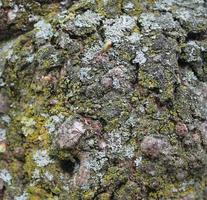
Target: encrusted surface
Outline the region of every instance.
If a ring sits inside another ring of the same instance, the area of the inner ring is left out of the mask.
[[[132,0],[68,0],[60,1],[0,0],[0,163],[0,199],[11,200],[64,200],[68,199],[99,200],[171,199],[180,199],[184,200],[205,199],[207,195],[207,28],[207,3],[203,0],[148,0],[144,1]]]

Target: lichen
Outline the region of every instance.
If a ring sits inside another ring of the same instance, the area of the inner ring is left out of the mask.
[[[0,178],[9,185],[11,185],[12,181],[11,183],[12,180],[12,177],[8,170],[7,169],[3,169],[1,170],[0,171]]]
[[[37,150],[34,155],[33,158],[35,162],[37,165],[37,166],[42,167],[47,166],[49,164],[53,163],[52,159],[50,158],[46,150]]]
[[[41,20],[34,25],[34,26],[37,30],[36,35],[35,35],[38,41],[40,41],[42,43],[46,41],[52,37],[53,35],[52,27],[51,24],[50,24],[46,22],[44,21],[46,20]]]
[[[206,118],[207,114],[206,75],[207,52],[206,31],[206,3],[202,0],[159,0],[155,1],[117,0],[113,1],[99,0],[61,1],[46,0],[26,1],[12,1],[2,0],[0,5],[0,90],[0,194],[6,199],[26,200],[57,199],[138,199],[204,199],[207,185],[206,172],[207,150]]]

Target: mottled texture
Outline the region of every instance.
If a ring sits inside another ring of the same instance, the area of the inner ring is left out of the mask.
[[[0,195],[0,199],[7,200],[121,200],[152,200],[156,199],[165,200],[202,200],[206,198],[207,190],[207,54],[207,3],[203,0],[148,0],[144,1],[132,0],[35,0],[0,0]]]

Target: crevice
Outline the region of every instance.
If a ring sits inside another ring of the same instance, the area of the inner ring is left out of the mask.
[[[139,72],[140,68],[139,64],[134,64],[135,68],[135,77],[132,83],[132,85],[134,88],[138,85],[139,81]]]
[[[70,160],[61,160],[59,161],[60,167],[63,171],[71,175],[73,175],[74,172],[77,165],[80,165],[80,160],[78,158],[74,158],[74,162]]]
[[[96,194],[95,192],[94,196],[92,200],[99,200],[100,199],[99,196],[100,195],[106,192],[106,190],[100,186],[96,191]]]
[[[100,24],[97,28],[97,32],[101,38],[102,42],[106,41],[104,40],[106,39],[104,33],[105,35],[105,32],[103,28],[103,22],[101,19]]]
[[[134,89],[138,84],[139,82],[139,75],[140,67],[139,63],[133,63],[133,61],[135,57],[134,58],[130,60],[130,64],[135,67],[134,71],[135,75],[135,77],[133,81],[132,80],[132,85]]]
[[[202,82],[206,82],[206,80],[204,78],[200,77],[200,76],[196,70],[196,69],[193,64],[189,63],[188,63],[184,60],[180,58],[178,58],[177,62],[178,60],[178,66],[182,68],[186,67],[191,68],[189,69],[193,72],[194,76],[198,79],[198,81]]]
[[[204,5],[202,6],[207,7],[207,0],[204,0]]]
[[[198,40],[199,41],[207,39],[207,28],[206,30],[202,30],[198,32],[192,31],[188,32],[186,38],[186,42],[193,40]]]
[[[140,31],[141,33],[142,31],[142,25],[141,24],[137,19],[137,23],[136,24]]]
[[[167,99],[163,101],[162,100],[161,102],[159,97],[155,97],[155,101],[156,103],[160,108],[165,107],[168,109],[173,109],[173,103],[172,99]]]
[[[0,42],[1,42],[5,41],[4,42],[15,39],[22,35],[27,33],[33,30],[34,28],[33,29],[33,24],[29,26],[32,26],[30,27],[26,30],[18,30],[14,31],[10,30],[10,28],[7,29],[9,30],[0,31]]]
[[[122,186],[126,185],[127,181],[128,180],[123,180],[125,181],[122,181],[118,183],[117,184],[115,187],[115,188],[111,195],[110,199],[113,199],[111,200],[115,199],[115,195],[118,189],[119,190]]]
[[[4,193],[6,188],[5,187],[2,179],[0,179],[0,200],[3,200],[4,198]]]
[[[80,38],[84,40],[85,39],[89,38],[90,37],[97,32],[95,30],[89,33],[85,33],[85,34],[80,36],[73,33],[69,31],[66,31],[67,35],[68,33],[71,39],[76,39],[76,40],[80,39]]]

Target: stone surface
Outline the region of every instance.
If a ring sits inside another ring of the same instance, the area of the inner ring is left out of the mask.
[[[169,149],[169,145],[165,140],[158,138],[150,136],[146,136],[143,140],[141,144],[141,151],[148,156],[150,156],[152,158],[158,158],[162,153],[166,153],[167,154],[169,150],[167,149]]]
[[[207,69],[207,6],[205,0],[148,0],[144,1],[130,0],[44,0],[0,0],[0,152],[0,199],[13,200],[46,199],[63,200],[68,199],[75,200],[80,199],[84,200],[129,199],[133,200],[158,199],[205,199],[207,183]]]
[[[9,110],[9,100],[7,96],[3,94],[0,93],[0,113],[7,113]]]

